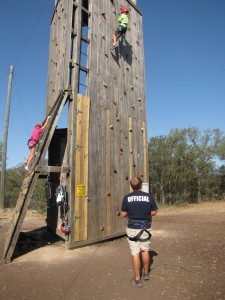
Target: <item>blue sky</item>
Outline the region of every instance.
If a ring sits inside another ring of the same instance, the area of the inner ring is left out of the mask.
[[[137,0],[138,6],[143,13],[143,25],[145,53],[148,137],[168,134],[172,128],[185,128],[194,126],[203,131],[208,128],[219,128],[225,132],[224,114],[225,110],[225,20],[224,16],[225,8],[225,0]],[[7,152],[7,167],[12,167],[24,161],[29,152],[26,144],[35,123],[43,121],[45,114],[45,102],[47,79],[50,23],[55,1],[51,0],[40,0],[36,1],[24,0],[0,0],[0,140],[3,139],[4,116],[10,64],[14,66],[13,86],[11,100],[10,121]]]

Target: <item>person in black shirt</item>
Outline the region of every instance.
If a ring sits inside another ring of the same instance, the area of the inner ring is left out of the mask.
[[[156,203],[152,196],[148,193],[142,192],[142,182],[141,178],[135,176],[130,180],[130,184],[133,190],[134,191],[130,193],[123,198],[120,215],[122,218],[127,217],[128,219],[128,224],[126,229],[127,237],[132,257],[132,263],[135,275],[135,277],[131,280],[131,284],[138,287],[142,287],[141,276],[141,258],[142,260],[144,270],[143,277],[144,280],[149,280],[149,273],[150,259],[149,252],[150,248],[151,228],[152,216],[156,216],[158,208]]]

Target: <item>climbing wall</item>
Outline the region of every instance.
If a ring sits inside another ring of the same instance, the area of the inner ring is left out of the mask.
[[[89,34],[90,40],[88,56],[88,69],[87,94],[91,101],[90,111],[89,146],[89,158],[91,162],[89,172],[89,219],[93,221],[89,229],[89,236],[96,236],[100,238],[120,232],[124,230],[124,220],[118,218],[117,214],[120,209],[123,196],[129,192],[129,181],[132,176],[137,175],[142,177],[144,182],[148,181],[147,158],[145,85],[144,58],[142,28],[142,17],[139,11],[131,2],[123,1],[91,1],[90,5]],[[116,49],[111,51],[113,33],[117,25],[118,14],[122,6],[126,6],[130,9],[129,18],[129,27],[125,39],[120,40]]]
[[[51,23],[51,29],[47,102],[47,111],[53,104],[53,95],[63,88],[70,87],[71,91],[68,112],[67,145],[65,154],[66,162],[62,159],[70,168],[66,182],[70,202],[69,221],[71,231],[66,240],[69,247],[105,239],[124,233],[126,220],[122,219],[118,216],[123,196],[130,191],[129,181],[133,175],[141,176],[144,182],[148,182],[146,116],[145,79],[144,57],[142,25],[142,15],[133,1],[123,0],[57,0]],[[118,24],[118,16],[123,5],[129,8],[129,24],[126,36],[120,39],[116,49],[111,50],[113,34]],[[84,74],[85,80],[81,81],[81,70]],[[87,57],[84,64],[83,57]],[[86,54],[82,53],[86,48]]]

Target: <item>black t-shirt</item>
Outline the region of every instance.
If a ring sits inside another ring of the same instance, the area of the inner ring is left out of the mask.
[[[151,218],[152,219],[151,215],[151,211],[156,211],[158,208],[156,203],[151,194],[140,191],[134,191],[123,198],[122,206],[121,207],[121,211],[126,212],[127,212],[127,215],[128,219],[133,220],[139,220],[150,221],[151,224]]]

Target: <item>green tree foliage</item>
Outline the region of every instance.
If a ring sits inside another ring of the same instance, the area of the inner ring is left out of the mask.
[[[25,165],[21,164],[13,168],[8,169],[6,173],[5,194],[5,207],[9,207],[11,208],[15,207],[22,183],[26,175],[24,170],[24,166]],[[38,179],[32,198],[30,206],[31,209],[42,210],[42,211],[46,210],[46,199],[44,185],[46,181],[45,179]]]
[[[148,145],[149,155],[149,169],[151,190],[157,200],[161,204],[171,204],[179,202],[199,202],[205,200],[221,199],[224,195],[224,191],[222,188],[222,181],[224,178],[221,174],[224,169],[219,170],[215,162],[217,158],[222,159],[223,148],[224,144],[224,133],[218,129],[211,130],[209,129],[201,133],[197,128],[185,128],[183,129],[175,129],[171,130],[168,136],[160,136],[151,138]]]

